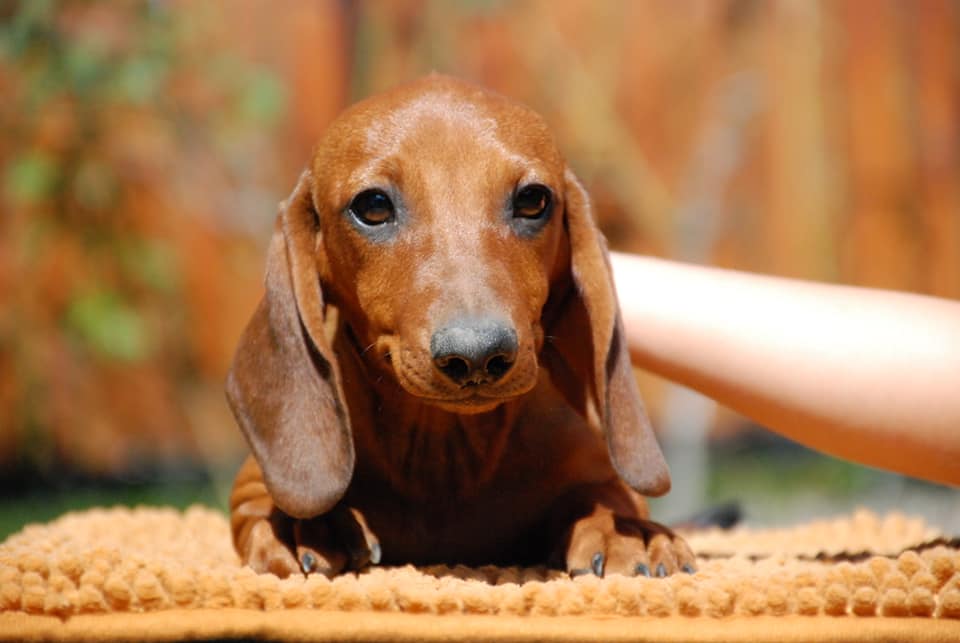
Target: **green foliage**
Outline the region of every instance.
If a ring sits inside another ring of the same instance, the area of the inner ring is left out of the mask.
[[[57,181],[59,169],[56,160],[44,152],[31,150],[16,158],[5,168],[3,179],[3,186],[6,193],[15,205],[29,205],[37,203],[45,199],[52,193]]]
[[[122,299],[119,293],[101,290],[77,295],[67,309],[66,324],[75,337],[80,340],[83,345],[96,352],[99,357],[124,361],[139,361],[148,355],[148,336],[143,319],[135,309]]]
[[[115,248],[116,256],[125,277],[145,288],[160,294],[172,295],[179,291],[181,285],[174,252],[168,244],[152,239],[132,239],[117,244]]]
[[[136,106],[145,106],[159,97],[168,69],[168,63],[162,57],[156,56],[134,58],[124,61],[116,67],[108,87],[109,92],[118,100],[126,101]]]
[[[167,242],[134,231],[137,217],[134,189],[143,181],[143,174],[116,153],[115,115],[122,114],[139,123],[167,148],[196,143],[195,136],[221,125],[225,132],[211,131],[208,143],[237,138],[238,130],[267,127],[279,122],[286,100],[277,78],[260,68],[243,65],[227,54],[194,59],[185,45],[196,34],[181,22],[182,16],[150,2],[117,4],[73,1],[23,0],[13,3],[8,19],[0,23],[0,64],[15,71],[15,90],[0,110],[0,123],[12,136],[13,148],[0,157],[3,194],[11,206],[32,209],[30,230],[47,236],[65,234],[83,239],[93,271],[111,284],[92,291],[86,281],[78,280],[62,314],[75,345],[108,360],[135,361],[150,357],[151,325],[144,323],[136,309],[145,298],[176,296],[179,283],[176,254]],[[188,77],[199,77],[218,99],[216,110],[192,112],[176,100],[173,84]],[[75,16],[106,7],[111,11],[103,31]],[[44,131],[53,120],[62,131],[51,141]],[[36,218],[48,220],[49,225],[37,225]],[[163,163],[149,156],[141,162]]]
[[[137,433],[129,424],[137,410],[96,403],[95,414],[70,397],[125,382],[124,368],[141,376],[130,380],[144,409],[168,409],[172,394],[203,358],[186,327],[192,301],[185,289],[186,256],[178,226],[190,224],[189,217],[207,215],[223,202],[216,189],[245,183],[257,165],[234,162],[251,140],[267,139],[284,114],[287,98],[275,75],[206,43],[219,15],[209,8],[143,1],[75,0],[9,0],[0,3],[0,132],[0,257],[11,259],[0,267],[18,276],[15,293],[1,304],[8,322],[0,326],[0,343],[15,342],[17,350],[0,355],[0,377],[12,377],[0,390],[15,392],[0,402],[0,445],[15,443],[25,459],[42,469],[41,455],[60,452],[54,436],[84,431],[84,421],[104,432]],[[143,424],[174,424],[183,417],[175,407],[161,420],[146,417]],[[197,190],[211,196],[192,210]],[[211,176],[222,182],[217,187],[206,184]]]
[[[242,112],[247,119],[256,123],[275,122],[281,113],[284,102],[284,96],[281,85],[273,75],[257,69],[250,75],[249,82],[245,83],[240,106]]]

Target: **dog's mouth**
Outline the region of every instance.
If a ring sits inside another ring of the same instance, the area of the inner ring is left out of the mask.
[[[506,394],[490,390],[486,390],[482,387],[469,387],[458,395],[439,396],[411,390],[404,386],[406,391],[416,396],[424,402],[451,413],[468,414],[477,414],[491,411],[501,405],[522,395],[525,390]],[[400,380],[402,387],[404,380]]]
[[[406,392],[428,403],[448,411],[464,413],[482,413],[493,409],[503,403],[516,398],[529,391],[535,384],[535,378],[522,382],[515,377],[507,381],[488,382],[480,381],[451,386],[445,384],[435,385],[435,378],[431,381],[421,376],[416,372],[411,373],[406,364],[395,364],[394,369],[397,381]]]

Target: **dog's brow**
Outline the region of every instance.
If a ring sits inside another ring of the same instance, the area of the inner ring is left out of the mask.
[[[476,105],[449,97],[442,96],[431,100],[419,100],[402,105],[379,120],[371,123],[366,130],[366,152],[374,163],[397,155],[411,132],[424,122],[433,122],[468,134],[471,142],[496,149],[502,158],[519,167],[529,163],[530,159],[515,152],[506,145],[501,134],[501,123],[494,117],[487,114]]]

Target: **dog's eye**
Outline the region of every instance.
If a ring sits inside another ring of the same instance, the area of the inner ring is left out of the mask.
[[[378,226],[394,219],[394,206],[390,198],[382,191],[375,188],[358,193],[352,200],[349,209],[352,215],[361,223],[372,226]]]
[[[528,219],[537,219],[543,216],[548,211],[551,201],[551,195],[548,189],[544,186],[535,184],[526,186],[517,192],[513,201],[513,216]]]

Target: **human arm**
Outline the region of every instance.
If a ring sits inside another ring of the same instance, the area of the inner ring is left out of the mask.
[[[960,485],[960,306],[958,302],[905,293],[814,283],[697,266],[612,252],[612,262],[631,355],[636,365],[699,391],[787,437],[824,452],[861,463],[943,483]]]

